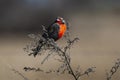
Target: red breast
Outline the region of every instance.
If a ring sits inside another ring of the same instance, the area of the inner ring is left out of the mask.
[[[58,35],[59,35],[59,39],[65,34],[66,28],[66,24],[60,24],[60,26],[58,27],[60,27]]]

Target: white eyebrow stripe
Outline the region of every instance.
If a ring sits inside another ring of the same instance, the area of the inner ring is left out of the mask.
[[[62,18],[61,18],[62,20],[64,19]]]
[[[60,19],[57,19],[57,21],[60,21]]]

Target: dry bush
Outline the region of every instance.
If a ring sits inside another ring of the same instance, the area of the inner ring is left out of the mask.
[[[43,63],[47,60],[49,61],[48,57],[49,58],[52,54],[53,55],[59,56],[59,59],[54,59],[60,62],[62,62],[62,65],[60,66],[59,67],[57,70],[50,70],[46,72],[43,70],[39,68],[24,67],[25,72],[26,71],[30,71],[32,70],[37,71],[41,71],[47,73],[55,72],[60,74],[64,74],[66,72],[72,76],[73,76],[75,80],[78,80],[81,76],[86,75],[87,75],[92,72],[94,72],[94,69],[95,67],[88,68],[87,70],[82,73],[80,70],[80,69],[79,65],[75,71],[74,71],[71,65],[71,59],[72,61],[69,51],[70,50],[72,45],[80,39],[78,38],[77,37],[71,40],[70,37],[69,28],[66,32],[65,36],[64,36],[66,40],[67,45],[62,48],[60,48],[56,42],[52,39],[48,37],[46,38],[43,37],[39,35],[30,34],[29,36],[32,38],[33,38],[33,42],[31,44],[27,45],[27,47],[23,49],[27,52],[28,52],[29,57],[30,56],[33,55],[35,58],[38,54],[40,55],[45,53],[41,53],[45,50],[48,50],[49,53],[47,55],[43,60],[42,62],[41,60],[41,64],[45,64]],[[42,25],[43,29],[43,34],[49,35],[48,34],[45,27],[43,26]]]

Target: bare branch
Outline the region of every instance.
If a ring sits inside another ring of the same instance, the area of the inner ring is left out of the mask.
[[[106,73],[107,75],[107,80],[111,80],[113,76],[118,70],[120,66],[120,59],[117,59],[117,60],[110,70],[110,71]]]
[[[38,68],[35,68],[27,67],[22,68],[26,71],[37,71],[35,72],[39,71],[44,72],[42,69]]]

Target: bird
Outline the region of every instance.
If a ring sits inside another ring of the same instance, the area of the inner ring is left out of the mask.
[[[48,35],[45,34],[41,35],[45,38],[49,38],[54,40],[55,41],[56,41],[63,37],[66,31],[67,27],[65,20],[61,17],[57,17],[55,21],[47,28],[47,33]]]
[[[62,17],[57,17],[54,22],[48,28],[46,28],[46,33],[44,33],[42,35],[43,38],[45,38],[47,40],[47,39],[53,39],[55,42],[62,38],[64,35],[67,29],[67,24],[66,24],[66,21]],[[33,52],[34,57],[38,54],[39,51],[39,52],[43,45],[46,43],[43,44],[43,40],[41,40],[39,42],[40,45],[37,46],[36,48],[32,50]],[[47,33],[47,34],[46,34]]]

